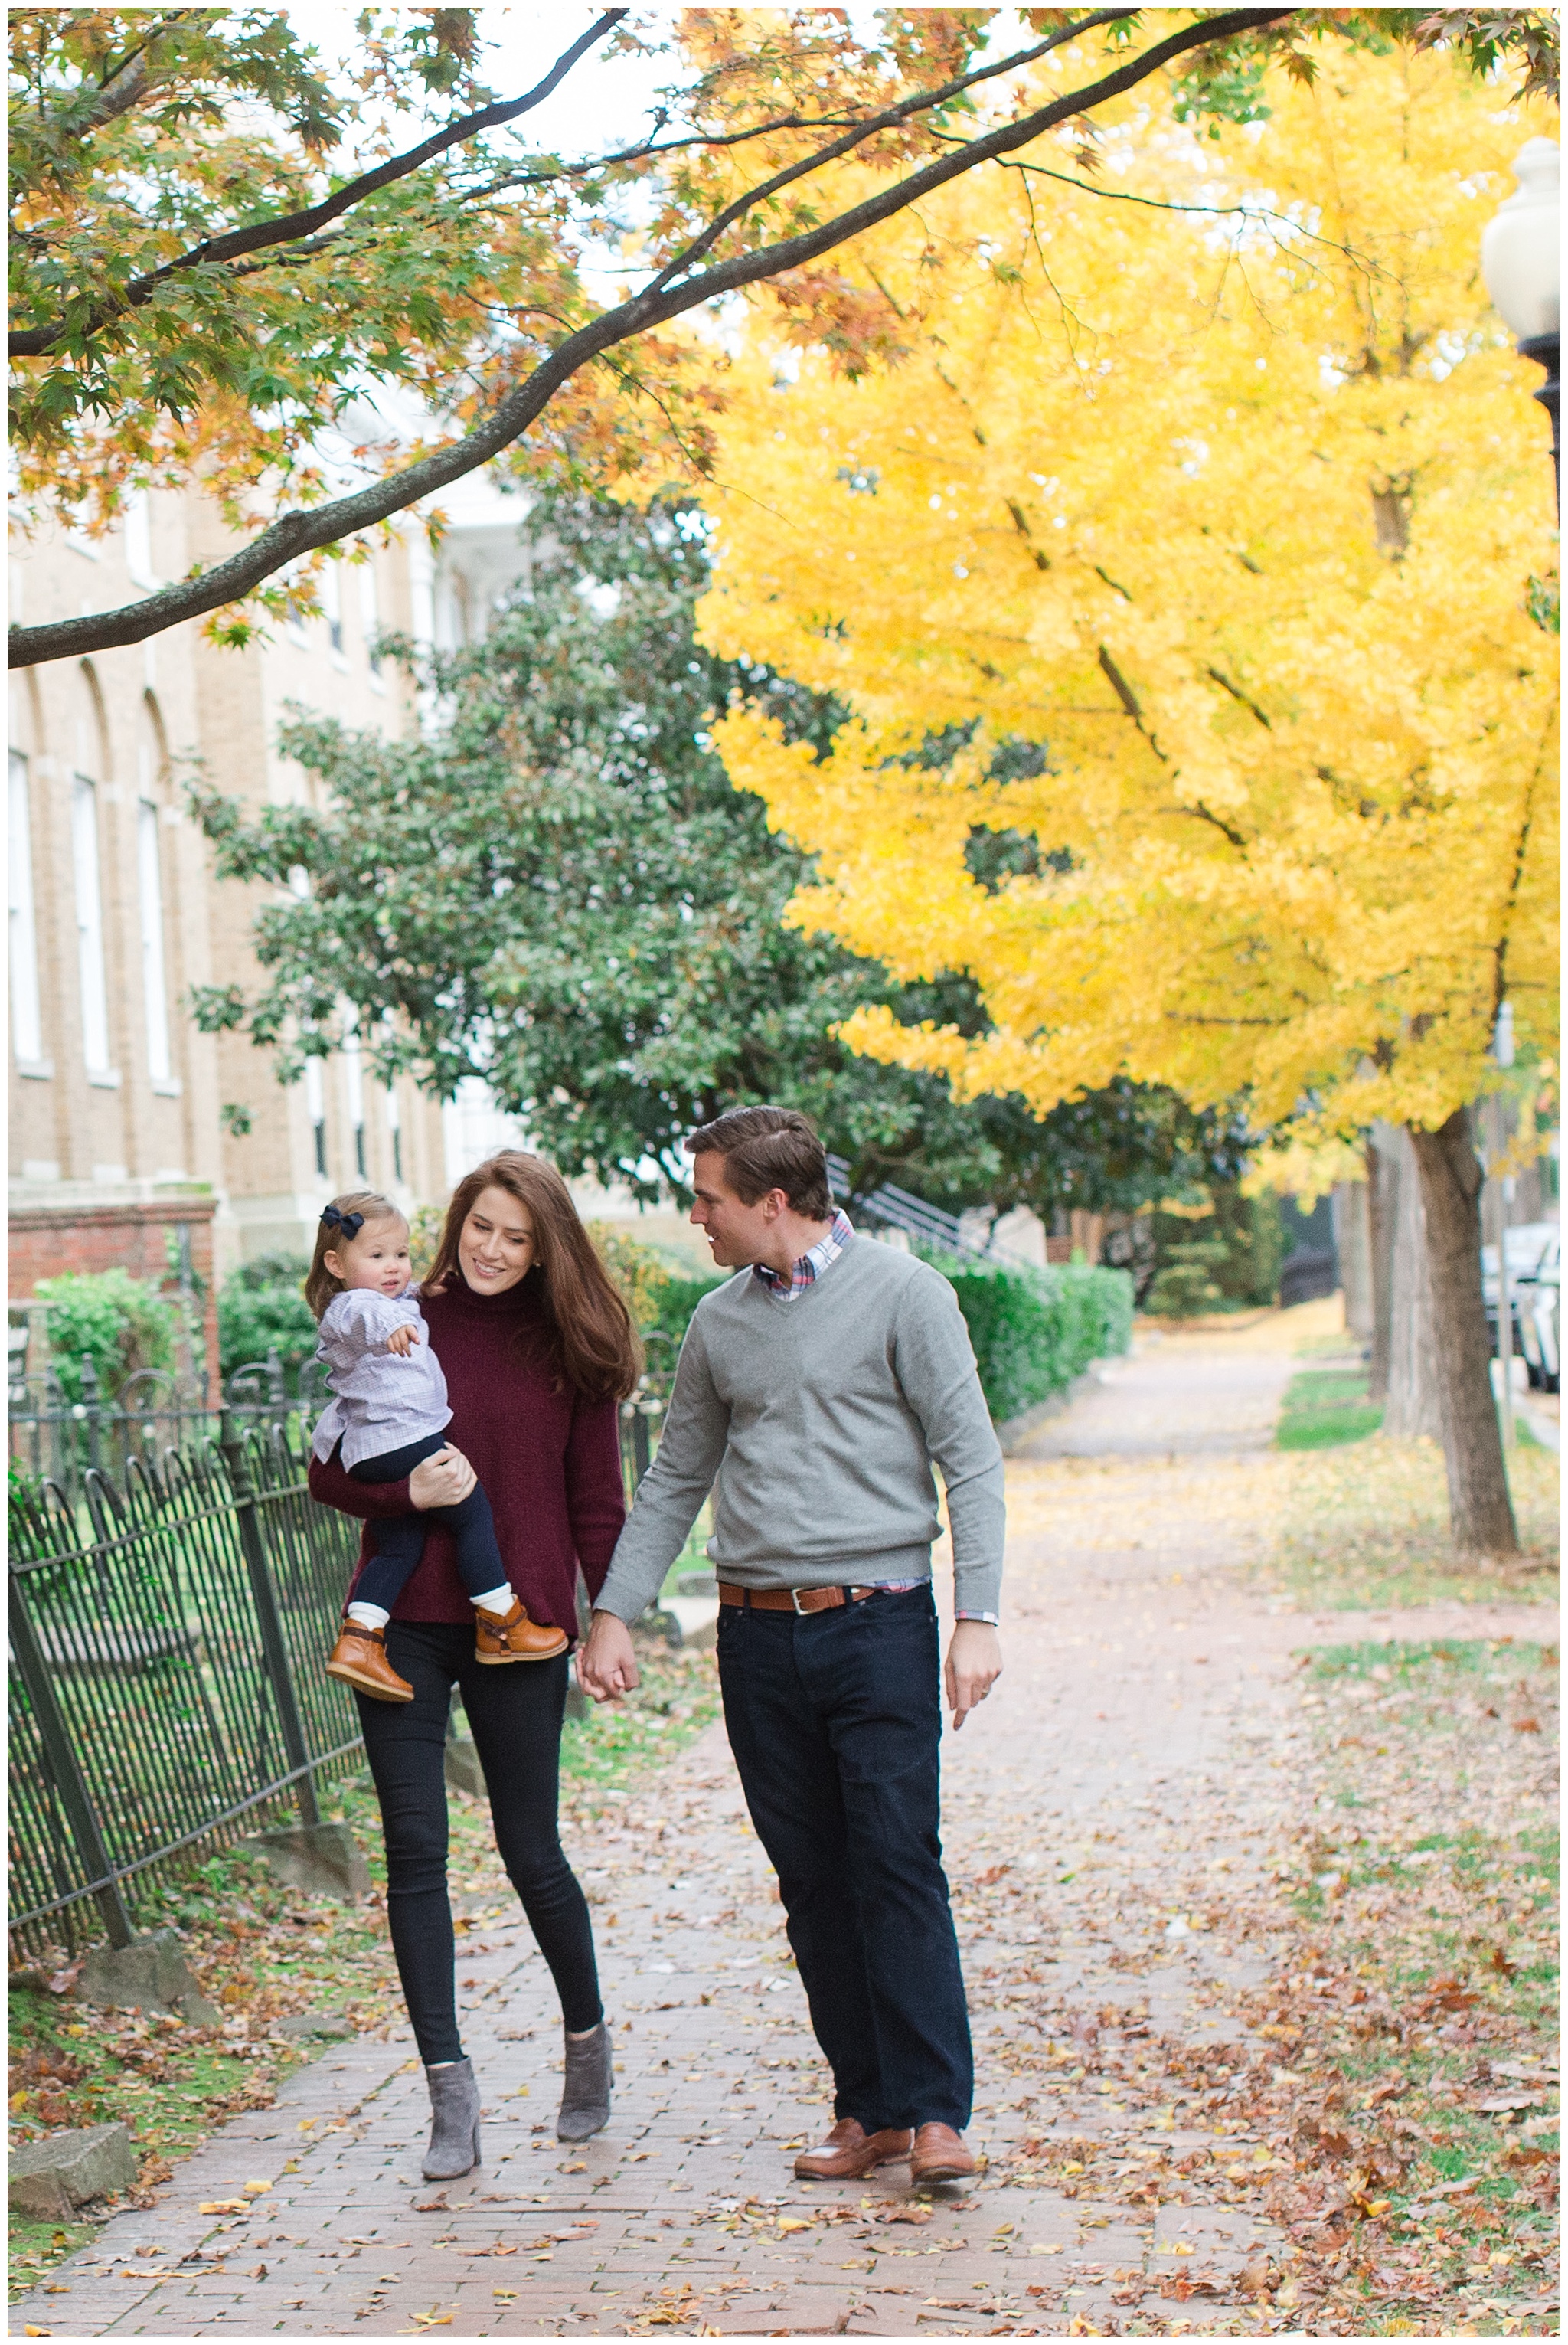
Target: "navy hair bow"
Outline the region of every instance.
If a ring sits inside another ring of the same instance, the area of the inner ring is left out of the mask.
[[[364,1215],[357,1211],[344,1213],[334,1204],[329,1204],[321,1211],[320,1221],[329,1229],[340,1229],[347,1239],[351,1241],[364,1224]]]

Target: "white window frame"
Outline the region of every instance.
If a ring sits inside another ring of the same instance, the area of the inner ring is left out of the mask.
[[[43,1071],[43,1041],[30,818],[30,776],[27,756],[14,748],[8,752],[8,938],[13,1049],[19,1068],[25,1072]]]
[[[347,1117],[357,1176],[362,1181],[369,1180],[365,1116],[363,1055],[356,1020],[349,1015],[346,1015],[342,1058]]]
[[[106,971],[98,829],[98,794],[96,781],[78,772],[72,779],[71,818],[78,967],[84,1061],[89,1079],[111,1075]]]
[[[172,1070],[159,839],[160,814],[157,803],[144,797],[137,802],[137,859],[145,1018],[148,1074],[155,1086],[171,1084]]]
[[[373,558],[368,558],[359,568],[360,622],[372,687],[384,690],[381,656],[377,647],[379,621],[377,580]]]
[[[126,499],[124,518],[124,545],[127,573],[133,583],[145,588],[155,589],[161,584],[154,569],[151,551],[150,499],[147,488],[134,490]]]
[[[303,1079],[308,1118],[311,1131],[314,1168],[318,1177],[329,1178],[326,1123],[325,1093],[322,1062],[319,1056],[306,1058]]]
[[[334,665],[346,670],[348,663],[345,655],[341,586],[339,564],[329,558],[323,564],[319,576],[319,599],[328,632],[329,650]]]

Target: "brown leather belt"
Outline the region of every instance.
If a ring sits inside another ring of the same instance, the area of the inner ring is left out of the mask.
[[[732,1583],[718,1582],[718,1593],[721,1605],[809,1614],[843,1607],[846,1600],[859,1602],[879,1591],[872,1587],[824,1587],[793,1589],[748,1589]]]

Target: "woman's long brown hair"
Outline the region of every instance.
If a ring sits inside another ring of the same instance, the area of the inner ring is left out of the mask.
[[[440,1245],[421,1289],[426,1297],[438,1294],[453,1281],[464,1284],[459,1257],[460,1235],[480,1195],[489,1186],[501,1187],[528,1211],[534,1233],[537,1268],[542,1287],[547,1335],[561,1377],[576,1391],[592,1399],[624,1398],[635,1389],[642,1366],[642,1349],[623,1298],[607,1273],[559,1172],[543,1158],[520,1151],[505,1151],[474,1169],[459,1183],[450,1203]]]

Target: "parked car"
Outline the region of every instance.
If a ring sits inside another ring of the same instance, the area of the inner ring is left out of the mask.
[[[1557,1223],[1536,1222],[1508,1229],[1506,1235],[1513,1352],[1525,1360],[1531,1385],[1553,1392],[1560,1388],[1560,1279],[1561,1230]],[[1482,1249],[1482,1286],[1492,1352],[1498,1351],[1498,1261],[1495,1244]]]

